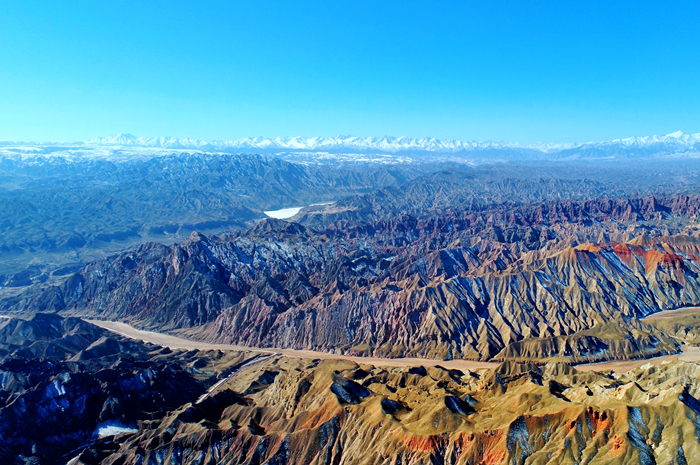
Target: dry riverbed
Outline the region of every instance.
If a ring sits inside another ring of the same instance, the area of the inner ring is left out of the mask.
[[[431,359],[411,358],[397,358],[393,359],[369,357],[350,356],[307,350],[279,349],[265,348],[254,348],[224,344],[216,344],[194,341],[166,334],[149,331],[139,330],[125,323],[99,320],[85,320],[91,323],[123,336],[171,348],[171,349],[204,350],[212,349],[246,351],[276,354],[292,358],[331,359],[348,360],[360,364],[367,364],[380,367],[439,366],[450,369],[471,370],[496,367],[499,363],[460,360],[443,361]]]
[[[212,349],[248,351],[280,355],[293,358],[332,359],[348,360],[360,364],[367,364],[380,367],[433,366],[439,365],[449,369],[472,370],[497,367],[498,363],[461,360],[444,361],[440,360],[415,358],[398,358],[394,359],[367,357],[350,356],[307,350],[256,348],[224,344],[217,344],[195,341],[157,332],[139,330],[127,324],[119,322],[98,320],[85,320],[91,323],[123,336],[159,345],[173,349],[204,350]],[[700,362],[700,347],[683,346],[681,354],[645,359],[607,362],[577,365],[576,369],[580,371],[606,371],[625,372],[649,363],[657,365],[666,361],[679,360],[690,362]]]

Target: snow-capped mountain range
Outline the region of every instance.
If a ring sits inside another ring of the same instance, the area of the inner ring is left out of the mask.
[[[391,136],[375,137],[340,136],[330,138],[316,137],[278,137],[272,138],[256,137],[225,141],[205,141],[194,139],[180,139],[165,137],[150,138],[146,137],[136,137],[130,134],[117,134],[109,137],[91,139],[85,144],[104,146],[124,146],[155,147],[175,149],[190,149],[206,151],[248,151],[252,150],[273,151],[293,151],[375,153],[405,153],[409,152],[450,153],[495,149],[530,149],[548,152],[572,147],[576,144],[538,144],[525,146],[517,143],[485,141],[476,141],[442,140],[430,138],[389,137]]]
[[[117,134],[109,137],[90,139],[86,145],[154,147],[177,149],[189,149],[205,151],[249,151],[253,150],[270,151],[296,151],[354,153],[388,153],[392,154],[421,152],[430,153],[448,153],[471,152],[486,150],[511,150],[538,151],[544,153],[553,153],[582,148],[603,148],[618,147],[630,150],[664,146],[674,151],[697,147],[700,143],[700,133],[686,134],[680,131],[663,136],[656,135],[641,137],[633,137],[602,142],[574,143],[541,143],[525,145],[514,142],[441,140],[433,138],[392,137],[388,136],[378,137],[339,136],[330,138],[316,137],[280,137],[270,138],[258,137],[224,141],[205,141],[194,139],[180,139],[165,137],[150,138],[146,137],[136,137],[130,134]]]
[[[541,143],[527,145],[509,142],[442,140],[432,138],[339,136],[330,138],[316,137],[279,137],[271,138],[257,137],[225,141],[209,141],[163,137],[137,137],[130,134],[118,134],[76,143],[41,143],[0,142],[0,158],[60,157],[72,160],[90,158],[107,159],[119,161],[149,158],[180,153],[253,153],[278,156],[290,161],[309,164],[344,163],[398,163],[432,161],[450,161],[466,163],[482,163],[519,160],[612,159],[686,157],[700,158],[700,133],[688,134],[678,131],[671,134],[629,138],[600,142],[551,144]]]

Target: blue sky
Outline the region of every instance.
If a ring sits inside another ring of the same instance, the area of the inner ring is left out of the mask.
[[[225,139],[258,136],[402,135],[470,140],[549,141],[590,141],[677,131],[700,133],[700,2],[428,1],[258,1],[254,2],[210,1],[4,1],[0,10],[0,140],[71,141],[126,131],[137,135]]]

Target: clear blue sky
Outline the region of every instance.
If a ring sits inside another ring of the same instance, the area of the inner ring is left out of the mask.
[[[228,139],[259,135],[268,136],[400,135],[470,140],[553,141],[589,141],[676,131],[700,132],[700,2],[489,1],[245,1],[57,1],[5,0],[0,7],[0,139],[73,141],[127,131],[136,135]]]

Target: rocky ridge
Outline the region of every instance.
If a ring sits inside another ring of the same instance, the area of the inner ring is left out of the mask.
[[[15,465],[66,463],[73,465],[196,465],[227,462],[241,465],[352,464],[483,464],[590,463],[623,464],[690,463],[700,451],[700,393],[698,364],[678,361],[649,364],[625,373],[584,372],[562,363],[505,362],[494,368],[462,370],[420,366],[385,368],[339,360],[314,360],[273,355],[259,356],[237,352],[172,350],[124,339],[78,319],[38,313],[32,320],[8,319],[0,324],[0,453],[6,462]]]
[[[591,463],[623,464],[690,463],[700,448],[697,432],[700,416],[697,381],[698,365],[679,362],[642,368],[621,375],[581,373],[563,364],[544,365],[505,363],[497,368],[471,372],[423,367],[382,369],[348,362],[275,358],[240,369],[211,399],[228,406],[223,409],[186,404],[159,420],[143,423],[138,432],[122,439],[118,450],[102,454],[100,464],[146,463],[195,465],[204,463],[265,464],[482,464]]]
[[[580,201],[549,201],[533,204],[476,205],[421,218],[402,216],[353,226],[315,231],[296,223],[268,219],[247,231],[212,238],[195,233],[185,242],[170,247],[152,244],[90,264],[59,286],[33,290],[3,302],[6,311],[51,311],[124,320],[144,328],[171,331],[197,339],[253,346],[310,349],[360,355],[482,359],[553,358],[575,362],[669,354],[679,349],[677,340],[638,320],[663,309],[697,304],[700,299],[697,226],[700,197],[683,197]]]

